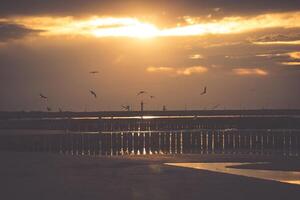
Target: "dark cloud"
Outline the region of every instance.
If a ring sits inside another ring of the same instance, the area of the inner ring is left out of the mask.
[[[300,0],[289,0],[285,1],[281,0],[231,0],[178,0],[174,1],[168,0],[153,1],[149,0],[91,0],[87,1],[83,0],[26,0],[22,1],[16,0],[1,0],[0,13],[1,16],[17,15],[76,15],[92,14],[101,15],[108,15],[112,14],[131,15],[148,14],[176,16],[191,15],[198,16],[210,14],[217,15],[245,15],[268,12],[275,12],[299,10],[300,6]]]
[[[39,30],[35,30],[29,29],[22,25],[10,23],[4,22],[0,22],[0,42],[3,42],[14,39],[20,39],[29,35],[34,34],[40,32]]]
[[[263,42],[280,41],[289,41],[300,40],[300,33],[294,33],[292,34],[273,34],[265,35],[256,39],[255,41],[258,42]]]

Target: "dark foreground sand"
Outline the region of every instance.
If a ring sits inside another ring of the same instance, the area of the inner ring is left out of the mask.
[[[22,153],[0,152],[1,163],[0,166],[0,200],[7,200],[84,200],[121,199],[119,200],[136,199],[147,199],[151,200],[162,199],[182,199],[189,200],[194,199],[215,200],[213,199],[224,200],[257,200],[261,199],[272,200],[296,200],[300,199],[300,185],[295,185],[238,176],[191,169],[168,166],[164,165],[165,162],[245,162],[268,161],[273,163],[266,165],[252,165],[251,168],[285,170],[295,170],[300,171],[300,162],[299,158],[290,159],[279,157],[262,157],[234,155],[229,156],[219,155],[201,155],[167,156],[156,155],[146,156],[106,157],[83,157],[41,153]]]

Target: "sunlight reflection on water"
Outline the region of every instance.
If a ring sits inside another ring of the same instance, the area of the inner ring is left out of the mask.
[[[265,164],[263,163],[165,163],[166,165],[173,166],[189,168],[201,170],[205,170],[209,171],[229,174],[242,176],[261,179],[281,182],[283,183],[296,184],[300,185],[300,172],[296,171],[288,171],[270,170],[248,169],[243,169],[231,168],[229,167],[251,164]]]

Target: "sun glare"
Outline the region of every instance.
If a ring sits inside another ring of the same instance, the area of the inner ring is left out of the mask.
[[[152,23],[143,21],[139,19],[127,17],[122,18],[108,17],[101,17],[95,16],[83,19],[77,19],[70,17],[24,17],[20,18],[16,17],[7,20],[10,22],[20,24],[33,29],[42,30],[41,35],[80,35],[98,37],[125,37],[142,38],[165,37],[192,36],[198,36],[208,34],[224,34],[239,33],[259,29],[281,27],[287,28],[296,27],[300,27],[300,12],[290,12],[292,13],[274,14],[266,14],[250,18],[238,17],[226,17],[222,19],[203,22],[197,20],[197,18],[191,18],[185,19],[193,22],[194,23],[183,26],[178,25],[176,26],[165,28],[158,27]],[[257,44],[267,44],[258,42]],[[295,42],[297,45],[299,41]]]
[[[108,28],[96,28],[93,30],[91,30],[92,35],[96,36],[97,37],[132,37],[144,39],[147,38],[151,38],[157,36],[159,31],[154,25],[142,23],[137,23],[139,24],[127,25],[118,27]]]

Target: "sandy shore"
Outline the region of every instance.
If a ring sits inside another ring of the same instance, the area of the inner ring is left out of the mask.
[[[300,193],[300,186],[227,174],[169,166],[163,164],[167,162],[271,162],[271,164],[259,165],[252,165],[251,168],[264,169],[287,170],[293,170],[300,171],[300,163],[299,158],[268,157],[263,157],[236,155],[203,155],[165,156],[160,155],[142,156],[108,157],[83,157],[64,155],[41,153],[24,153],[0,152],[1,161],[0,170],[0,199],[11,200],[19,199],[42,200],[52,200],[115,199],[173,199],[207,199],[211,200],[218,199],[244,200],[271,199],[289,199],[287,200],[299,199]]]

